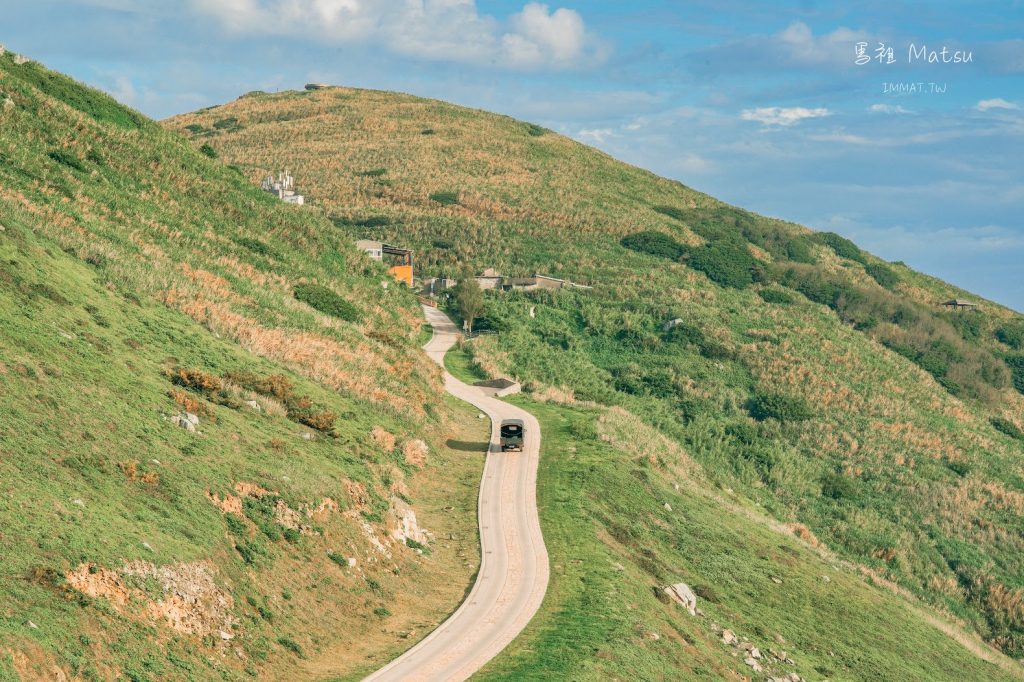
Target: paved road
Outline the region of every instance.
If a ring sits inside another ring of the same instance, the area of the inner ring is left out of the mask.
[[[480,389],[461,382],[445,372],[445,389],[456,397],[472,404],[488,415],[492,423],[491,442],[483,474],[478,505],[482,558],[477,579],[468,597],[452,616],[409,651],[363,681],[464,681],[501,651],[527,624],[541,604],[549,579],[548,557],[541,532],[536,504],[536,482],[540,442],[540,425],[530,413],[484,394]],[[435,333],[424,349],[432,359],[443,367],[443,356],[456,341],[458,330],[448,317],[437,309],[424,306],[424,312]],[[504,418],[519,418],[525,421],[525,442],[522,453],[502,453],[498,444],[498,426]]]

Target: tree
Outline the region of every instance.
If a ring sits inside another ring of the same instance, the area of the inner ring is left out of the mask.
[[[465,273],[456,286],[454,292],[457,308],[465,323],[467,331],[472,332],[473,322],[483,312],[484,306],[483,292],[475,278],[471,274]]]

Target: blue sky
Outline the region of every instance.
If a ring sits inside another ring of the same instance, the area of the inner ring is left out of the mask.
[[[174,3],[140,0],[0,0],[5,16],[0,43],[103,89],[157,119],[232,99],[247,91],[297,88],[310,81],[404,91],[504,113],[546,125],[614,155],[746,208],[845,235],[884,258],[901,261],[1024,312],[1024,1],[841,2],[728,0],[536,3],[519,0],[188,0]],[[943,46],[952,61],[959,50],[967,62],[941,62]],[[864,43],[865,64],[857,64],[857,43]],[[926,61],[933,50],[940,62]]]

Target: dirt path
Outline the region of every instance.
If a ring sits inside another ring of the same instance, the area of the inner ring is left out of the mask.
[[[370,676],[364,681],[464,681],[500,652],[527,624],[541,604],[549,579],[548,557],[541,532],[536,504],[536,482],[540,442],[540,426],[530,413],[493,398],[445,373],[445,387],[450,394],[475,406],[490,417],[492,424],[491,441],[482,479],[478,507],[482,557],[477,579],[468,597],[451,617],[410,650]],[[423,307],[435,334],[425,348],[429,356],[443,367],[444,355],[457,339],[458,330],[448,317],[437,309]],[[522,453],[502,453],[498,445],[498,424],[505,418],[522,418],[527,426]]]

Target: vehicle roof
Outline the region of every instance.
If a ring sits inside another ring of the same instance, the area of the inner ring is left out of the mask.
[[[523,419],[504,419],[501,423],[502,426],[507,425],[516,425],[525,426]]]

